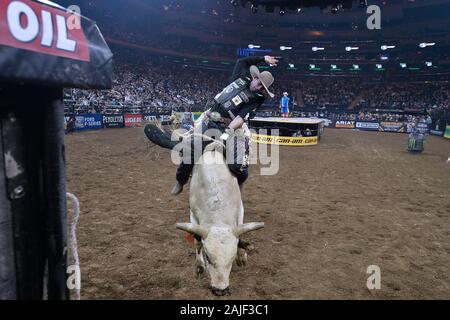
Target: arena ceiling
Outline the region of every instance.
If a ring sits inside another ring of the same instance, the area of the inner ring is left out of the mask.
[[[447,16],[450,11],[450,0],[394,0],[366,1],[368,5],[378,5],[381,10],[381,30],[368,30],[367,25],[368,14],[365,6],[360,6],[360,1],[350,1],[353,7],[343,6],[335,13],[330,12],[333,5],[325,6],[319,3],[337,4],[341,1],[288,1],[295,4],[309,4],[301,7],[286,7],[284,15],[280,15],[279,11],[287,1],[259,1],[257,13],[253,10],[251,1],[239,1],[238,5],[234,5],[227,0],[117,0],[102,2],[65,0],[58,2],[64,6],[78,4],[83,14],[97,21],[107,40],[112,44],[143,49],[156,54],[183,57],[200,64],[205,61],[216,62],[226,67],[223,63],[232,61],[240,54],[262,54],[266,52],[283,57],[284,66],[292,71],[319,72],[381,72],[388,68],[391,72],[446,73],[450,71],[449,53],[450,49],[450,21]],[[271,4],[275,10],[266,10],[265,4]],[[424,47],[420,44],[435,44]],[[389,47],[383,51],[383,46]]]

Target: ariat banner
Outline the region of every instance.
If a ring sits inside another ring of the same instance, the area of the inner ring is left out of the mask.
[[[124,123],[125,127],[141,126],[142,124],[142,115],[140,114],[124,114]]]
[[[355,127],[355,121],[339,120],[335,122],[335,128],[341,128],[354,129]]]
[[[258,143],[267,144],[287,145],[292,146],[299,146],[318,145],[318,136],[308,137],[294,137],[274,136],[258,134],[251,134],[251,140]]]
[[[386,132],[401,132],[401,133],[405,132],[405,124],[402,122],[381,122],[380,124],[379,131]]]
[[[447,125],[446,128],[444,135],[445,138],[450,139],[450,125]]]

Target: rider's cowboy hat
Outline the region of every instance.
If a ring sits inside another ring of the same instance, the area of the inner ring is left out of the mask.
[[[274,78],[270,72],[266,71],[260,72],[258,68],[256,66],[252,65],[250,68],[250,72],[251,76],[257,79],[260,79],[262,84],[267,92],[270,96],[272,99],[275,95],[271,92],[270,92],[268,88],[273,84],[274,80]]]

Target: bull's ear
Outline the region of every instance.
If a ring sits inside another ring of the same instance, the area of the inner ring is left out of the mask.
[[[190,223],[177,223],[176,226],[177,229],[183,230],[189,232],[202,238],[206,238],[208,234],[208,230],[204,227]]]
[[[250,231],[254,231],[260,229],[264,227],[264,223],[262,222],[253,222],[251,223],[246,223],[239,226],[235,229],[234,234],[238,237],[245,233]]]

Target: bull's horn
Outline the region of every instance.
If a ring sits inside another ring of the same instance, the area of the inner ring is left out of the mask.
[[[264,227],[264,223],[262,222],[254,222],[250,223],[246,223],[241,225],[236,228],[234,234],[238,237],[247,232],[256,230],[260,229]]]
[[[208,234],[208,230],[204,227],[199,225],[197,225],[190,223],[176,223],[176,228],[182,230],[183,230],[196,235],[202,238],[206,238]]]

